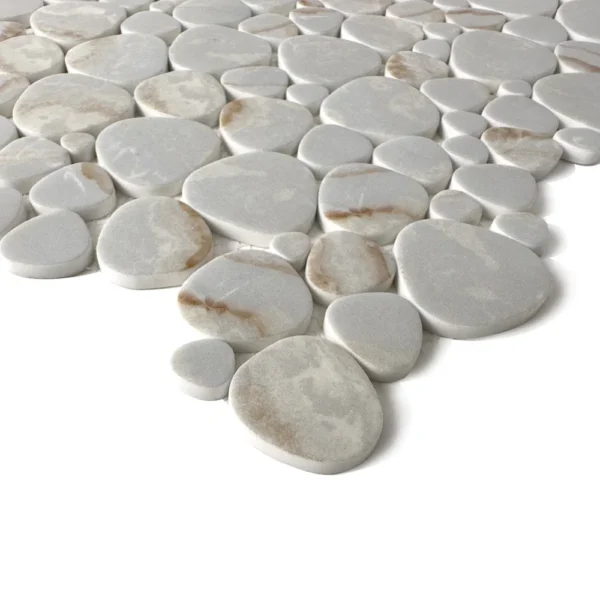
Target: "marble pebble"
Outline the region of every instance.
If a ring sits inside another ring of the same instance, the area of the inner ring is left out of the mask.
[[[558,165],[562,155],[562,148],[557,142],[553,140],[551,135],[534,133],[528,130],[504,127],[492,127],[484,132],[481,139],[488,148],[492,162],[521,168],[527,170],[538,180],[543,179]]]
[[[253,14],[273,13],[287,16],[291,10],[295,7],[296,0],[243,0],[244,3],[252,10]]]
[[[492,11],[473,8],[467,9],[456,9],[445,12],[447,22],[459,26],[463,32],[477,30],[501,31],[506,21],[506,17],[501,13]]]
[[[158,37],[168,45],[172,43],[181,31],[181,26],[179,22],[169,15],[159,12],[144,11],[130,16],[121,24],[121,33],[126,34],[135,34],[150,35]]]
[[[306,281],[317,303],[327,306],[340,297],[367,292],[385,292],[391,287],[396,271],[394,263],[378,244],[349,231],[335,231],[325,234],[316,241],[309,254],[306,266]]]
[[[252,35],[226,27],[215,25],[208,25],[185,31],[179,35],[169,48],[169,59],[173,70],[189,70],[202,73],[207,73],[219,78],[227,71],[231,69],[244,66],[269,65],[271,60],[271,47],[268,42]]]
[[[18,132],[12,121],[6,117],[0,116],[0,150],[6,146],[10,143],[18,138]]]
[[[398,264],[398,292],[416,306],[427,329],[443,337],[467,339],[492,335],[517,327],[531,318],[547,300],[552,287],[551,276],[543,262],[529,249],[505,237],[479,227],[444,219],[432,219],[414,223],[402,230],[395,243],[394,254]]]
[[[429,203],[428,193],[421,184],[410,178],[382,167],[357,163],[342,165],[330,171],[321,184],[319,191],[318,210],[321,227],[325,232],[348,231],[360,235],[381,245],[393,243],[399,231],[411,222],[425,217]]]
[[[96,150],[99,164],[105,169],[124,192],[133,197],[148,196],[174,196],[180,193],[185,179],[190,173],[204,165],[218,159],[220,155],[220,140],[214,132],[204,125],[193,121],[173,118],[169,119],[144,117],[119,121],[108,127],[97,137]]]
[[[28,27],[30,23],[30,18],[32,14],[43,6],[43,0],[3,0],[0,4],[0,20],[5,21],[12,21],[21,24]]]
[[[175,4],[169,0],[159,0],[151,3],[149,6],[149,11],[156,11],[171,15],[175,7]]]
[[[429,208],[429,219],[447,219],[473,225],[479,225],[483,215],[483,210],[481,204],[464,192],[457,190],[443,190],[434,196],[431,200]]]
[[[559,44],[566,41],[568,37],[567,31],[558,21],[546,16],[530,16],[507,22],[503,29],[504,33],[517,36],[535,42],[552,50]]]
[[[547,16],[552,17],[556,12],[558,6],[559,0],[468,0],[472,7],[500,12],[504,14],[509,20],[513,20],[524,17],[531,16]]]
[[[441,10],[425,0],[404,0],[393,4],[387,9],[385,14],[389,17],[403,19],[413,23],[422,24],[430,22],[445,22],[445,13]]]
[[[20,96],[29,86],[29,81],[24,77],[20,75],[9,73],[0,73],[0,115],[8,118],[12,117],[14,106]]]
[[[301,141],[298,150],[297,157],[311,169],[317,179],[321,180],[335,167],[349,163],[369,163],[373,152],[373,147],[370,141],[361,134],[337,125],[322,124],[315,127],[308,132]]]
[[[30,35],[23,35],[0,42],[0,63],[2,71],[25,77],[31,83],[53,74],[65,72],[65,65],[63,51],[55,42],[38,36]]]
[[[188,0],[183,2],[178,2],[173,12],[173,17],[186,29],[190,29],[201,26],[208,25],[216,25],[236,28],[243,21],[252,17],[252,12],[248,6],[240,0]]]
[[[504,127],[522,129],[543,135],[553,135],[559,127],[559,120],[550,110],[528,98],[516,95],[510,95],[495,98],[484,109],[482,114],[486,119],[491,127]]]
[[[78,214],[83,220],[88,221],[103,218],[116,208],[116,195],[112,181],[106,172],[96,163],[82,162],[73,165],[69,165],[47,175],[33,186],[29,194],[29,200],[32,206],[38,214],[46,214],[62,210],[69,210]]]
[[[433,0],[433,5],[438,8],[445,12],[446,11],[465,8],[470,8],[469,0]],[[429,23],[425,23],[424,26],[429,25]]]
[[[549,229],[547,223],[541,218],[530,213],[513,213],[501,215],[495,218],[491,225],[490,230],[505,236],[517,242],[533,251],[538,255],[542,255],[547,245],[549,238]]]
[[[486,164],[463,167],[456,170],[451,181],[451,189],[462,191],[471,196],[483,206],[485,218],[493,218],[501,214],[512,212],[527,212],[533,207],[537,194],[537,187],[536,180],[528,171],[515,167],[503,165]]]
[[[563,73],[568,73],[579,72],[584,73],[588,72],[595,73],[600,73],[600,43],[585,42],[577,41],[567,41],[561,43],[556,46],[555,51],[559,65],[559,71]]]
[[[317,200],[317,184],[310,170],[297,159],[283,154],[267,152],[258,152],[229,157],[206,166],[194,172],[184,183],[182,200],[203,216],[214,232],[246,244],[268,247],[275,236],[281,233],[297,231],[304,233],[309,231],[315,216]]]
[[[26,26],[20,23],[13,21],[0,21],[0,42],[17,36],[24,35],[26,31]]]
[[[568,32],[571,40],[578,41],[584,41],[600,43],[600,4],[595,0],[577,0],[577,2],[566,2],[561,5],[556,14],[556,20],[563,25]]]
[[[449,44],[452,44],[453,42],[462,32],[459,26],[449,23],[434,23],[425,23],[422,28],[423,31],[427,39],[436,40],[441,40],[445,41]]]
[[[287,100],[298,104],[306,108],[314,115],[318,115],[321,107],[322,103],[329,94],[329,90],[324,86],[317,84],[293,84],[286,89],[286,97]]]
[[[123,119],[131,118],[134,114],[134,102],[130,94],[117,85],[83,75],[71,74],[56,74],[36,82],[24,91],[15,105],[13,114],[15,123],[21,132],[26,135],[43,137],[57,142],[66,133],[88,133],[95,136],[108,126]]]
[[[278,14],[266,13],[248,19],[242,22],[238,27],[239,31],[250,34],[269,43],[273,51],[277,51],[278,47],[284,40],[299,35],[299,30],[296,24],[287,17]]]
[[[200,400],[213,401],[225,398],[228,392],[230,383],[235,371],[235,355],[230,346],[221,340],[197,340],[184,345],[177,349],[171,357],[171,366],[180,390],[187,395]]]
[[[150,117],[175,117],[199,122],[210,127],[215,127],[218,123],[219,114],[226,103],[226,97],[222,86],[212,75],[190,71],[173,71],[145,80],[137,86],[134,92],[135,101],[142,115]]]
[[[220,117],[220,132],[224,142],[232,154],[239,154],[256,151],[269,151],[294,155],[302,138],[313,126],[313,117],[309,110],[295,103],[285,100],[260,97],[250,97],[232,101],[223,108]]]
[[[369,293],[350,296],[338,299],[328,307],[324,320],[324,334],[326,339],[342,347],[354,357],[371,380],[386,383],[397,381],[407,376],[415,364],[421,350],[423,336],[420,315],[414,306],[407,300],[397,295],[388,293]]]
[[[428,39],[417,42],[412,49],[414,53],[422,54],[443,62],[447,63],[449,59],[451,48],[449,44],[442,40],[434,40]]]
[[[324,6],[337,10],[347,17],[350,17],[358,15],[382,15],[388,6],[392,4],[394,0],[370,0],[366,3],[365,0],[321,0]]]
[[[297,0],[296,3],[296,8],[309,7],[324,7],[323,3],[319,0]]]
[[[509,80],[501,83],[498,88],[497,93],[497,97],[508,96],[520,96],[530,98],[532,94],[532,86],[529,82],[521,80]]]
[[[485,85],[476,81],[466,79],[448,78],[442,78],[440,79],[434,79],[424,82],[421,87],[420,91],[433,102],[442,113],[457,111],[462,111],[480,113],[488,103],[491,97],[489,90]]]
[[[131,15],[139,12],[148,10],[152,0],[99,0],[99,2],[108,2],[112,4],[115,4],[125,9],[128,15]]]
[[[0,150],[0,185],[14,188],[24,194],[29,193],[31,187],[46,175],[71,163],[68,152],[57,144],[46,139],[34,137],[26,137],[15,140]]]
[[[240,250],[216,258],[197,270],[183,285],[178,296],[178,304],[184,319],[199,331],[202,338],[221,339],[231,345],[236,352],[257,352],[283,338],[304,333],[310,324],[313,307],[310,293],[305,283],[292,266],[277,256],[263,250]]]
[[[385,76],[404,82],[418,89],[427,81],[436,78],[445,78],[449,76],[449,68],[447,64],[441,60],[426,55],[410,51],[404,51],[395,54],[390,57],[385,66]]]
[[[334,92],[323,101],[320,114],[322,122],[343,126],[363,134],[375,145],[406,135],[433,137],[438,128],[440,117],[439,111],[431,101],[409,84],[393,79],[381,77],[364,77],[346,84]]]
[[[562,159],[571,163],[583,165],[591,165],[600,162],[600,133],[593,130],[582,128],[566,128],[558,131],[554,136],[554,140],[560,144],[563,149]]]
[[[479,138],[488,127],[488,123],[485,118],[478,114],[464,111],[454,111],[443,114],[440,125],[440,133],[443,139],[459,136],[470,136]]]
[[[167,197],[144,197],[127,202],[116,210],[101,231],[97,248],[99,266],[105,276],[118,285],[133,289],[151,289],[178,286],[182,284],[200,267],[213,257],[213,245],[212,234],[202,217],[189,207],[176,199]]]
[[[0,187],[0,240],[13,229],[27,220],[27,213],[26,206],[21,193],[13,188],[7,187]]]
[[[358,43],[322,35],[306,35],[287,39],[280,45],[278,55],[280,68],[285,69],[294,83],[314,83],[323,85],[332,91],[349,82],[360,77],[379,74],[381,67],[381,57],[376,51]]]
[[[290,13],[289,18],[303,35],[316,35],[337,37],[340,33],[341,26],[344,21],[344,15],[336,10],[326,8],[312,7],[304,7],[295,9]]]
[[[436,143],[429,139],[415,136],[403,136],[385,143],[376,148],[373,155],[373,164],[390,169],[413,179],[422,185],[431,196],[446,188],[452,176],[453,169],[451,160],[447,153]]]
[[[50,214],[36,217],[19,225],[2,238],[0,245],[0,259],[10,272],[23,277],[41,279],[51,279],[69,277],[80,273],[89,266],[93,258],[93,248],[91,236],[83,220],[76,214],[69,211],[60,211]]]
[[[359,365],[346,351],[325,340],[306,336],[301,336],[281,341],[250,359],[235,374],[230,387],[229,401],[235,417],[245,435],[253,446],[274,459],[303,470],[321,474],[335,474],[354,468],[369,456],[378,442],[383,425],[383,412],[376,391]]]
[[[230,98],[234,100],[256,96],[283,99],[285,96],[287,87],[289,80],[286,72],[276,67],[268,66],[257,66],[255,67],[243,67],[227,71],[221,78],[221,83]]]
[[[269,248],[270,251],[282,258],[298,271],[304,268],[311,246],[310,239],[307,234],[299,232],[285,232],[274,236],[270,243]]]
[[[454,168],[471,165],[484,164],[488,162],[489,152],[486,146],[480,139],[470,136],[459,136],[445,140],[441,145],[442,149],[447,153],[451,160]]]
[[[95,159],[95,140],[94,136],[88,133],[75,133],[67,133],[60,138],[60,145],[69,153],[72,163],[90,162]]]

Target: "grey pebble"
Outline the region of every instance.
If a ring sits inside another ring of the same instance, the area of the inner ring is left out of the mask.
[[[513,20],[523,17],[539,15],[553,17],[558,6],[559,0],[469,0],[471,7],[491,10],[503,13],[509,20]]]
[[[465,79],[449,78],[427,80],[422,86],[420,91],[432,101],[442,113],[457,111],[462,111],[480,113],[488,103],[491,97],[489,90],[485,85],[476,81]]]
[[[22,94],[29,86],[29,81],[24,77],[20,75],[11,73],[0,73],[0,115],[8,118],[12,117],[14,105]]]
[[[429,211],[429,218],[434,219],[447,219],[473,225],[479,225],[483,215],[482,205],[469,195],[464,192],[457,190],[443,190],[434,196],[431,200]]]
[[[450,10],[446,12],[446,21],[459,26],[463,32],[466,31],[478,30],[501,31],[506,21],[506,17],[499,12],[492,11],[474,8]]]
[[[159,0],[155,2],[152,2],[149,6],[149,11],[156,11],[161,12],[167,14],[172,14],[175,7],[175,4],[169,0]]]
[[[37,10],[43,6],[43,0],[3,0],[0,6],[0,20],[13,21],[21,24],[29,27],[31,15]]]
[[[341,26],[344,21],[344,15],[338,11],[333,9],[316,7],[302,7],[294,10],[290,13],[289,18],[303,35],[319,35],[336,37],[339,35]]]
[[[562,4],[556,14],[556,20],[564,26],[568,32],[570,39],[577,41],[600,42],[600,4],[595,0],[579,0],[576,2],[567,2]]]
[[[121,33],[126,34],[135,34],[152,35],[159,38],[169,45],[174,41],[181,31],[181,24],[174,18],[166,14],[155,11],[145,11],[129,16],[121,25]]]
[[[463,111],[454,111],[443,114],[440,125],[440,133],[443,139],[447,139],[453,137],[466,135],[479,138],[489,126],[487,120],[479,114]]]
[[[394,18],[398,18],[419,24],[423,24],[429,22],[445,22],[445,15],[443,11],[436,7],[426,0],[404,0],[393,4],[386,10],[386,16]]]
[[[0,116],[0,150],[6,146],[11,142],[15,140],[19,137],[18,132],[15,126],[11,120],[5,117]]]
[[[567,32],[561,24],[552,18],[545,16],[530,16],[507,22],[503,29],[503,32],[536,42],[552,50],[559,44],[567,40],[568,36]]]
[[[532,94],[532,86],[529,82],[521,80],[509,80],[501,83],[498,88],[497,93],[497,97],[506,96],[520,96],[530,98]]]
[[[454,168],[471,165],[484,164],[488,162],[489,152],[486,146],[480,139],[470,136],[458,136],[446,140],[440,145],[451,159]]]
[[[440,40],[426,39],[428,40],[423,40],[416,43],[413,48],[413,52],[419,53],[447,63],[449,59],[451,48],[447,42]]]
[[[3,186],[0,190],[0,240],[8,233],[27,219],[27,210],[21,193],[13,188]]]
[[[286,89],[286,100],[294,102],[308,109],[314,115],[318,115],[321,107],[322,103],[329,94],[329,90],[324,86],[317,84],[293,84]]]
[[[230,98],[235,100],[255,96],[284,99],[287,87],[289,80],[286,72],[276,67],[268,66],[257,66],[253,67],[242,67],[228,71],[221,77],[221,83]]]
[[[393,3],[393,0],[369,0],[369,2],[365,2],[364,0],[321,0],[324,6],[337,10],[347,17],[351,17],[357,15],[379,15],[383,14],[387,7]]]
[[[0,62],[3,71],[11,73],[25,77],[31,83],[53,74],[65,72],[65,65],[63,52],[59,45],[48,39],[33,35],[23,35],[0,42]]]
[[[139,12],[148,10],[152,0],[98,0],[101,2],[108,2],[122,7],[126,10],[128,15],[131,15]]]
[[[199,26],[210,25],[217,25],[235,28],[243,21],[250,18],[252,15],[250,8],[240,0],[189,0],[182,2],[178,2],[173,12],[173,17],[178,20],[185,29],[191,29]]]
[[[270,13],[279,14],[287,16],[294,7],[296,2],[293,0],[243,0],[246,5],[249,6],[253,13],[256,14]]]
[[[425,23],[422,28],[427,39],[442,40],[451,44],[462,32],[459,26],[449,23],[440,23],[433,22],[429,23]]]
[[[549,229],[547,224],[544,219],[530,213],[513,213],[501,215],[495,218],[491,225],[490,230],[505,236],[517,242],[531,250],[538,255],[542,255],[547,245],[549,238]]]
[[[264,13],[248,19],[242,22],[238,27],[240,31],[253,35],[269,43],[272,49],[276,51],[281,43],[286,39],[293,37],[299,34],[299,29],[289,18],[278,14]]]
[[[553,135],[559,127],[559,120],[550,110],[528,98],[516,95],[509,95],[494,99],[486,106],[482,114],[492,127],[505,127],[523,129],[543,135]]]
[[[299,232],[285,232],[274,236],[270,243],[269,248],[270,251],[282,258],[298,271],[304,268],[311,246],[310,238],[307,234]]]
[[[407,83],[418,89],[427,81],[436,78],[445,78],[449,76],[449,68],[447,64],[441,60],[422,54],[410,51],[404,51],[395,54],[390,57],[385,66],[385,76]]]
[[[561,43],[556,46],[555,51],[559,64],[559,71],[564,73],[579,72],[584,73],[588,72],[592,73],[596,73],[600,72],[600,43],[585,42],[579,41],[567,41]]]
[[[95,158],[95,137],[89,133],[79,132],[81,133],[75,132],[71,133],[67,133],[60,138],[60,145],[69,153],[72,163],[89,162],[93,161]]]
[[[22,35],[26,34],[27,27],[24,25],[15,21],[0,20],[0,42],[4,41],[11,38]]]
[[[562,159],[575,164],[586,165],[597,164],[600,160],[600,133],[593,130],[582,128],[565,128],[557,132],[553,139],[560,144],[563,149]]]

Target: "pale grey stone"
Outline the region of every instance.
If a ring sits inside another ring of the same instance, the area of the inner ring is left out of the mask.
[[[491,225],[490,230],[510,238],[533,251],[538,255],[542,255],[547,245],[549,238],[549,229],[545,220],[537,216],[530,213],[514,213],[501,215],[495,218]]]
[[[306,281],[317,303],[327,306],[340,297],[361,293],[381,291],[385,292],[390,288],[396,272],[395,264],[379,245],[356,234],[346,231],[334,231],[319,238],[313,246],[308,257],[306,267]]]
[[[22,195],[19,191],[9,187],[2,187],[0,190],[0,240],[8,233],[27,219],[27,212],[25,203]]]
[[[422,85],[420,91],[432,101],[442,113],[457,111],[465,111],[469,112],[480,113],[490,100],[491,96],[488,88],[483,84],[473,80],[453,78],[442,78],[427,81]]]
[[[327,341],[313,337],[303,336],[281,341],[247,361],[234,376],[230,389],[229,402],[236,418],[249,441],[259,450],[275,459],[300,469],[321,474],[333,474],[349,470],[363,462],[376,447],[383,425],[383,413],[376,391],[356,361],[344,350]]]
[[[498,12],[473,8],[451,10],[446,12],[446,21],[459,26],[462,31],[482,30],[501,31],[506,21],[506,17],[502,14]]]
[[[547,16],[551,17],[555,15],[559,0],[469,0],[471,7],[496,11],[504,14],[510,20],[528,16]]]
[[[183,201],[204,217],[214,232],[250,245],[268,247],[274,237],[281,233],[295,231],[307,233],[312,225],[316,211],[317,185],[311,171],[296,158],[277,153],[257,152],[226,158],[195,171],[186,181],[183,188]]]
[[[243,21],[250,18],[252,15],[250,8],[240,0],[188,0],[183,2],[178,3],[173,12],[173,17],[182,24],[185,29],[189,29],[204,25],[217,25],[235,28]]]
[[[465,166],[480,164],[484,164],[488,162],[489,152],[486,146],[480,139],[470,136],[458,136],[445,140],[441,145],[443,149],[451,159],[454,168]]]
[[[33,82],[53,74],[65,72],[64,56],[60,46],[48,39],[32,35],[23,35],[0,42],[0,63],[3,71],[25,77],[29,82]]]
[[[413,48],[413,52],[425,55],[440,61],[447,63],[449,59],[451,49],[449,44],[442,40],[426,39],[428,40],[423,40],[416,43]]]
[[[266,66],[257,66],[255,67],[243,67],[227,71],[221,78],[221,83],[230,98],[235,100],[255,96],[284,99],[289,80],[286,72],[276,67]]]
[[[220,340],[197,340],[184,345],[176,350],[171,359],[171,366],[179,388],[182,392],[190,396],[201,400],[212,401],[226,398],[230,383],[235,371],[235,356],[231,346]]]
[[[392,243],[401,229],[408,224],[425,216],[429,203],[428,194],[421,184],[410,178],[382,167],[362,164],[348,164],[333,169],[325,178],[320,186],[318,207],[320,223],[325,232],[343,230],[358,234],[381,245]]]
[[[503,28],[503,33],[514,35],[540,44],[552,50],[559,44],[567,40],[568,36],[567,32],[563,26],[552,18],[545,16],[529,16],[508,22]]]
[[[322,122],[340,125],[361,133],[375,145],[391,140],[403,135],[434,136],[439,124],[440,115],[434,104],[422,94],[407,83],[384,77],[365,77],[348,83],[333,93],[323,101],[320,114]]]
[[[104,167],[125,193],[135,197],[150,195],[165,196],[174,196],[180,193],[185,179],[190,173],[204,165],[218,159],[220,154],[220,142],[216,134],[206,126],[196,122],[182,119],[171,119],[144,117],[120,121],[106,128],[97,138],[96,149],[99,164]]]
[[[425,35],[428,39],[436,39],[445,41],[451,44],[463,31],[456,25],[449,23],[440,23],[432,22],[430,23],[425,23],[422,28]]]
[[[532,94],[532,85],[526,81],[520,80],[509,80],[501,83],[498,88],[497,93],[497,97],[506,96],[520,96],[530,98]]]
[[[596,73],[600,72],[600,43],[573,41],[567,41],[557,45],[555,51],[559,64],[559,71],[564,73],[577,72],[587,72]]]
[[[314,115],[319,114],[322,103],[329,94],[329,90],[324,86],[317,84],[293,84],[286,89],[286,97],[287,100],[301,105],[306,108]]]
[[[482,337],[502,332],[525,323],[539,310],[549,296],[552,285],[551,277],[543,262],[531,251],[514,241],[480,227],[443,219],[430,219],[409,225],[399,235],[393,248],[398,265],[398,288],[401,294],[416,306],[427,329],[441,336],[462,339]]]
[[[337,10],[347,17],[351,17],[357,15],[380,15],[384,13],[385,9],[393,3],[393,0],[370,0],[366,2],[363,0],[322,0],[324,6]]]
[[[469,195],[459,190],[443,190],[434,196],[431,201],[429,209],[429,217],[432,219],[447,219],[473,225],[479,225],[483,215],[482,205]]]
[[[0,115],[8,118],[12,117],[14,106],[20,96],[29,86],[29,81],[24,77],[20,75],[9,73],[0,73]]]
[[[171,16],[157,11],[145,11],[129,16],[121,25],[121,32],[124,34],[133,34],[152,35],[159,38],[169,45],[174,41],[181,31],[181,24]]]
[[[18,138],[18,133],[16,128],[11,120],[5,117],[0,116],[0,150],[6,146],[11,142]]]
[[[392,4],[386,11],[386,17],[399,18],[415,23],[422,24],[429,22],[445,22],[445,15],[443,11],[436,7],[426,0],[405,0]]]
[[[27,27],[23,24],[12,21],[0,21],[0,42],[26,33]]]
[[[437,78],[445,78],[449,76],[449,68],[447,64],[439,59],[415,52],[408,51],[404,51],[395,54],[390,57],[385,66],[385,76],[407,83],[416,88],[420,88],[422,84],[429,80]]]
[[[505,127],[521,129],[544,135],[553,135],[559,127],[559,120],[550,110],[526,97],[515,95],[507,95],[492,100],[485,108],[482,114],[492,127]]]
[[[282,259],[268,252],[260,250],[242,250],[220,256],[202,267],[183,284],[178,296],[178,304],[184,318],[205,338],[221,339],[230,344],[236,352],[257,352],[283,338],[304,333],[310,324],[313,306],[310,293],[305,283],[292,266]]]
[[[553,139],[560,144],[563,149],[562,159],[575,164],[586,165],[597,164],[600,160],[600,133],[593,130],[582,128],[566,128],[557,132]]]
[[[21,24],[29,27],[31,14],[43,6],[43,0],[3,0],[0,4],[0,20],[13,21]]]
[[[451,183],[451,189],[460,190],[470,195],[483,206],[485,218],[493,218],[501,214],[512,212],[526,212],[531,209],[535,201],[537,193],[537,185],[535,180],[529,172],[519,168],[509,166],[488,164],[464,167],[457,169],[453,176]]]
[[[93,260],[93,248],[91,236],[83,220],[77,214],[67,211],[61,211],[55,213],[36,217],[19,225],[2,238],[0,245],[0,257],[5,266],[10,272],[23,277],[41,279],[51,279],[73,276],[83,271]]]
[[[433,0],[433,5],[443,11],[453,10],[457,9],[466,8],[470,7],[468,0]],[[424,26],[429,24],[427,22]]]
[[[152,0],[98,0],[101,2],[108,2],[112,4],[115,4],[125,9],[128,15],[131,15],[139,12],[148,10]]]
[[[570,39],[577,41],[600,42],[600,4],[595,0],[579,0],[576,2],[568,2],[561,5],[556,15],[556,20],[564,26],[568,32]]]
[[[60,145],[69,153],[72,163],[89,162],[93,161],[95,157],[95,137],[88,133],[67,133],[60,138]]]
[[[415,136],[403,136],[385,143],[376,148],[373,155],[373,164],[390,169],[413,179],[422,185],[431,196],[446,188],[452,175],[453,170],[452,163],[447,153],[436,143],[429,139]]]
[[[101,231],[97,248],[98,260],[101,271],[114,283],[131,289],[151,289],[178,286],[184,283],[192,273],[212,258],[213,254],[212,234],[201,216],[180,201],[167,197],[146,197],[127,202],[116,210]]]
[[[295,7],[295,0],[243,0],[244,3],[252,10],[253,14],[273,13],[287,16],[291,10]]]
[[[440,127],[440,133],[443,139],[447,139],[453,137],[466,135],[479,138],[488,127],[488,123],[485,118],[478,114],[462,111],[455,111],[446,113],[442,117]]]
[[[237,28],[241,31],[253,35],[269,43],[273,51],[277,51],[278,47],[284,40],[299,35],[299,28],[287,17],[278,14],[264,13],[248,19],[242,22]]]
[[[156,11],[171,15],[175,7],[175,4],[169,0],[159,0],[155,2],[152,2],[149,6],[149,11]]]
[[[285,232],[274,236],[269,245],[269,250],[285,260],[290,264],[298,271],[304,268],[311,246],[310,239],[307,234],[299,232]]]
[[[304,7],[295,9],[290,13],[289,17],[303,35],[317,35],[337,37],[340,33],[340,29],[344,19],[344,15],[336,10],[327,8],[313,7]]]

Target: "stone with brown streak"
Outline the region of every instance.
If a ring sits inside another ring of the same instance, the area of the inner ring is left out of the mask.
[[[556,46],[555,51],[559,64],[559,71],[563,73],[579,72],[584,73],[600,73],[600,43],[570,41],[566,41]]]
[[[289,18],[279,14],[265,13],[248,19],[239,24],[238,29],[242,32],[248,33],[268,42],[271,46],[272,50],[276,51],[283,40],[300,34],[298,28]]]
[[[301,7],[290,12],[289,18],[303,35],[319,35],[335,37],[339,35],[341,26],[344,21],[344,15],[338,11],[333,9],[316,7]]]
[[[403,19],[414,23],[421,24],[432,22],[445,22],[444,12],[426,0],[404,0],[404,1],[393,4],[387,9],[385,13],[387,17]]]
[[[446,78],[449,74],[449,68],[447,64],[439,59],[415,52],[403,51],[391,56],[387,62],[385,68],[385,76],[404,82],[418,89],[427,81],[438,78]]]
[[[501,13],[492,11],[472,8],[465,8],[446,11],[446,22],[454,24],[460,27],[462,31],[483,30],[500,31],[506,22],[506,17]]]
[[[22,24],[12,21],[0,21],[0,42],[21,35],[25,34],[27,28]]]

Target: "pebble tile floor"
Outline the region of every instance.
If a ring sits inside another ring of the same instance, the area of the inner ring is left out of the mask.
[[[69,277],[98,269],[113,284],[138,290],[180,286],[177,306],[190,327],[191,342],[174,352],[171,367],[180,390],[202,400],[228,399],[234,419],[253,445],[281,462],[315,473],[340,473],[362,463],[377,445],[383,426],[383,410],[372,382],[398,382],[412,371],[427,334],[464,340],[492,335],[523,325],[547,302],[555,284],[543,258],[550,233],[544,220],[532,214],[539,183],[563,161],[592,166],[600,160],[600,4],[595,0],[164,0],[69,1],[4,0],[0,4],[0,258],[4,268],[19,276],[40,279]]]

